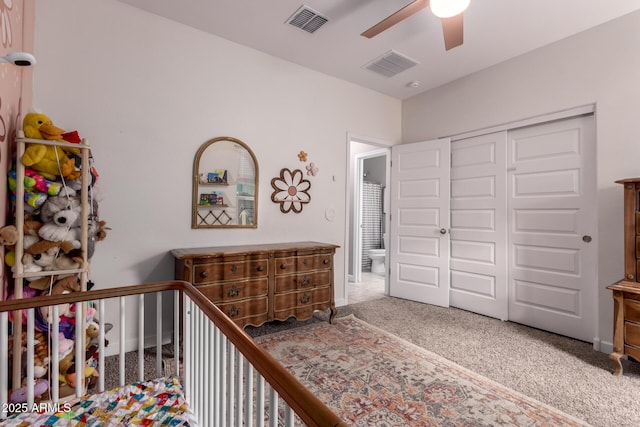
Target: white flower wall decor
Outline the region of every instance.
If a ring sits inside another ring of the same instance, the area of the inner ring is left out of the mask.
[[[271,184],[274,190],[271,196],[272,202],[280,204],[280,209],[282,213],[287,213],[291,211],[295,213],[301,213],[304,204],[309,203],[311,197],[308,192],[311,186],[310,180],[303,179],[303,173],[299,168],[292,171],[284,167],[280,172],[280,176],[272,179]]]

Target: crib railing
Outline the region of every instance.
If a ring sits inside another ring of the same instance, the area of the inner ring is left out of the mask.
[[[83,330],[88,302],[96,306],[99,325],[97,372],[105,372],[105,306],[107,301],[119,302],[119,323],[109,336],[119,335],[118,367],[118,386],[125,386],[126,324],[133,322],[138,323],[137,352],[137,381],[145,381],[144,357],[145,299],[151,296],[156,299],[156,341],[155,345],[156,363],[155,377],[163,376],[163,322],[167,322],[167,314],[162,302],[162,295],[173,294],[173,315],[168,326],[173,327],[173,375],[179,376],[183,383],[186,397],[195,420],[200,426],[292,426],[301,424],[311,426],[346,426],[340,419],[277,361],[260,347],[220,310],[189,283],[180,281],[164,282],[8,301],[0,301],[0,369],[0,405],[4,408],[8,407],[10,373],[8,367],[10,322],[9,313],[18,320],[26,313],[26,362],[23,367],[27,409],[33,407],[35,398],[34,343],[34,323],[35,311],[47,306],[51,313],[51,330],[58,331],[57,320],[61,304],[75,304],[77,330]],[[48,334],[50,351],[49,372],[57,373],[59,369],[58,349],[61,344],[57,334]],[[57,375],[49,381],[50,387],[48,408],[55,408],[61,401]],[[85,333],[77,333],[75,337],[75,360],[84,360]],[[135,319],[130,319],[125,306],[125,300],[137,297],[138,307]],[[81,377],[75,387],[75,396],[82,396],[87,390]],[[96,391],[105,391],[105,377],[100,374]],[[0,412],[0,420],[7,418],[7,412]]]

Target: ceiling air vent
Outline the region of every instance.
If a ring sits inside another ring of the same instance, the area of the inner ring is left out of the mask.
[[[309,33],[313,33],[326,23],[329,19],[323,16],[318,12],[303,4],[287,21],[287,23],[295,27],[303,30]]]
[[[386,77],[392,77],[399,73],[408,69],[418,64],[418,62],[410,58],[395,51],[391,50],[390,51],[377,58],[362,67]]]

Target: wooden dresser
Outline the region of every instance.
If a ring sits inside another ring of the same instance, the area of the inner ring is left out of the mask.
[[[614,365],[616,375],[621,375],[623,371],[620,359],[625,355],[640,362],[640,281],[638,276],[640,272],[640,177],[615,181],[624,186],[624,255],[625,275],[623,280],[607,287],[613,292],[614,308],[614,322],[613,351],[609,356]]]
[[[315,310],[330,310],[330,323],[335,316],[334,279],[333,259],[337,246],[318,242],[295,242],[289,243],[173,249],[171,252],[175,259],[175,278],[193,283],[198,289],[241,327],[248,325],[259,326],[268,321],[283,320],[293,316],[299,320],[309,319]]]

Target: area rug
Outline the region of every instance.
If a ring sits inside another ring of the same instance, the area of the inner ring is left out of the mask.
[[[589,426],[585,422],[508,388],[358,319],[352,316],[337,319],[334,324],[318,323],[253,338],[260,344],[348,424],[359,426],[458,426],[462,427],[507,426]]]

